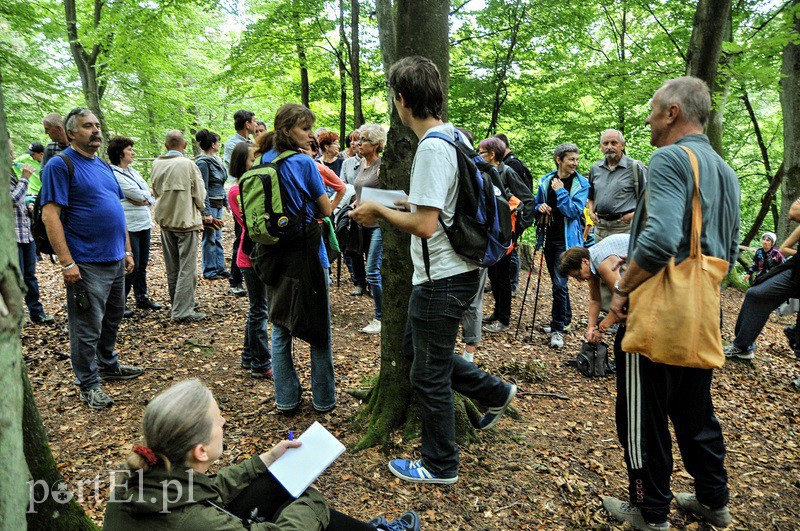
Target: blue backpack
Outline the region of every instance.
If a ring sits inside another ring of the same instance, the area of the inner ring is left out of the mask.
[[[440,132],[431,133],[422,139],[436,138],[446,141],[456,149],[458,164],[457,191],[456,207],[451,226],[444,225],[440,215],[439,220],[455,252],[465,260],[482,267],[492,266],[505,256],[513,244],[512,240],[513,236],[510,207],[499,183],[495,184],[491,173],[498,174],[477,153],[461,140],[457,130],[455,140]],[[422,244],[426,272],[430,278],[430,264],[427,241],[423,239]]]

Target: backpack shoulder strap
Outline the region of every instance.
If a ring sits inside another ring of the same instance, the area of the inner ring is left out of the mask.
[[[68,182],[72,183],[71,182],[74,176],[74,166],[72,161],[68,155],[61,153],[60,152],[57,156],[61,158],[64,161],[68,171]]]
[[[640,194],[639,179],[639,163],[636,159],[631,159],[633,162],[633,171],[632,173],[634,182],[635,198],[638,200]]]

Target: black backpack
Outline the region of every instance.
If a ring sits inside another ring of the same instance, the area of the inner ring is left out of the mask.
[[[50,242],[42,216],[41,191],[35,199],[31,219],[31,232],[38,252],[43,254],[52,255],[56,254]],[[70,157],[60,152],[56,156],[60,157],[65,162],[68,172],[68,187],[74,176],[74,167]]]
[[[505,256],[513,244],[511,212],[501,187],[496,186],[491,175],[477,168],[476,161],[484,162],[479,155],[462,141],[457,132],[455,140],[442,133],[434,132],[424,137],[422,141],[435,138],[445,141],[456,149],[458,168],[456,209],[450,226],[445,226],[439,216],[439,222],[442,226],[454,251],[465,260],[482,267],[492,266]],[[422,245],[426,272],[430,278],[430,264],[426,239],[423,239]]]
[[[585,376],[590,377],[601,377],[608,376],[615,373],[615,363],[608,360],[608,346],[603,342],[593,343],[584,342],[577,356],[575,363],[579,372]]]

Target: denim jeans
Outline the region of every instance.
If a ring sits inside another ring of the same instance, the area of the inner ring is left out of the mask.
[[[563,332],[564,328],[571,323],[572,315],[567,282],[568,278],[561,276],[556,269],[562,253],[566,250],[564,241],[552,243],[548,241],[545,246],[544,255],[552,285],[552,319],[550,325],[552,331]]]
[[[100,387],[98,369],[113,369],[119,364],[118,357],[114,350],[118,331],[125,307],[124,298],[124,261],[97,263],[77,263],[82,279],[76,283],[66,285],[68,322],[70,345],[70,355],[73,369],[83,391]],[[80,309],[75,299],[76,292],[86,290],[91,306],[87,309]]]
[[[272,323],[272,356],[273,378],[277,408],[284,411],[293,409],[301,403],[302,389],[294,364],[292,351],[293,339],[289,330],[282,326]],[[336,404],[335,378],[333,363],[329,313],[327,320],[328,342],[325,348],[310,346],[312,405],[316,410],[325,411],[333,408]]]
[[[135,266],[133,272],[125,277],[125,293],[126,299],[132,288],[133,288],[135,298],[139,300],[147,295],[146,270],[149,261],[149,257],[151,236],[151,229],[141,231],[131,232],[128,233]]]
[[[271,366],[271,356],[269,346],[269,338],[267,325],[268,321],[268,303],[266,286],[260,279],[253,268],[240,268],[246,286],[249,303],[249,309],[247,317],[242,354],[242,365],[249,365],[251,370],[255,372],[267,372]]]
[[[380,228],[374,228],[372,232],[367,258],[366,267],[366,275],[367,281],[370,286],[370,292],[373,298],[375,319],[380,321],[382,317],[382,282],[381,271],[383,247],[382,246],[382,236]]]
[[[224,251],[222,245],[222,231],[204,227],[202,239],[202,259],[203,277],[207,278],[224,273],[226,271],[224,255]],[[215,218],[221,218],[223,208],[209,208],[211,215]]]
[[[450,479],[458,475],[459,451],[455,441],[454,403],[453,390],[490,407],[502,405],[508,396],[509,386],[498,377],[489,375],[454,352],[459,325],[466,310],[478,292],[480,271],[474,270],[461,274],[413,286],[409,304],[409,310],[404,339],[404,353],[412,362],[410,378],[422,409],[422,456],[425,467],[438,476]]]
[[[40,300],[40,296],[38,283],[36,275],[36,267],[37,259],[35,242],[28,243],[17,243],[19,264],[26,288],[25,301],[29,311],[29,315],[32,320],[39,317],[44,314],[44,310]]]

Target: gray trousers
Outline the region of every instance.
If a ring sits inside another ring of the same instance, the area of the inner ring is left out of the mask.
[[[752,287],[747,290],[735,327],[735,338],[732,343],[742,350],[750,350],[754,348],[756,339],[769,319],[770,313],[791,297],[796,297],[800,291],[800,274],[797,279],[792,280],[792,269],[790,268],[779,273],[763,282]]]
[[[66,284],[68,324],[70,344],[70,355],[73,369],[82,391],[100,387],[98,369],[115,369],[119,363],[118,357],[114,350],[118,330],[125,308],[124,285],[124,261],[96,263],[77,263],[82,279],[74,284]],[[91,307],[87,309],[79,308],[75,295],[83,297],[84,291]]]
[[[595,243],[598,243],[607,237],[618,234],[629,234],[631,229],[631,224],[620,220],[610,221],[599,219],[595,225],[594,232]]]
[[[482,308],[484,289],[488,272],[488,268],[481,268],[478,292],[476,297],[473,300],[461,319],[462,339],[465,344],[472,346],[479,346],[482,338]]]
[[[170,302],[172,306],[171,317],[174,320],[190,317],[194,312],[195,291],[197,280],[197,252],[200,232],[196,231],[186,232],[175,232],[162,229],[161,234],[162,247],[168,284]]]

